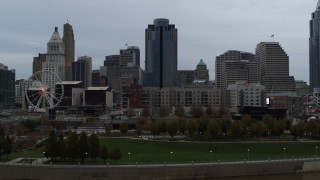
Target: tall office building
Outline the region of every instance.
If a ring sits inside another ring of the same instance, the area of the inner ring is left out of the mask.
[[[42,63],[46,61],[46,54],[42,54],[40,53],[39,52],[38,57],[34,57],[33,60],[33,68],[32,70],[33,74],[37,72],[42,70]]]
[[[80,56],[77,61],[72,62],[72,81],[82,81],[83,87],[84,88],[91,87],[92,85],[92,58],[88,56]]]
[[[313,91],[313,88],[319,88],[320,86],[320,1],[319,1],[316,8],[315,12],[312,13],[312,18],[310,21],[310,29],[309,48],[309,75],[310,87],[310,91]]]
[[[247,81],[249,83],[256,83],[257,70],[257,65],[254,59],[254,54],[248,52],[244,52],[232,50],[230,50],[221,55],[216,57],[215,66],[216,64],[216,83],[218,88],[226,89],[229,85],[241,80]]]
[[[295,92],[295,81],[293,76],[289,76],[289,57],[283,49],[278,42],[262,42],[257,45],[256,50],[256,59],[258,63],[259,68],[258,69],[258,78],[262,85],[265,85],[266,92]]]
[[[169,24],[169,19],[155,19],[153,24],[148,26],[148,27],[145,31],[145,64],[144,85],[151,87],[176,87],[179,85],[179,81],[177,67],[177,30],[173,24]]]
[[[0,63],[0,106],[3,108],[8,108],[14,106],[15,98],[15,70],[9,70],[7,66]]]
[[[120,66],[123,67],[140,67],[140,50],[138,46],[128,46],[127,49],[121,49],[120,52]]]
[[[73,30],[72,26],[68,23],[64,24],[63,38],[63,42],[65,47],[64,55],[65,53],[65,80],[67,81],[71,81],[72,79],[72,62],[74,62],[75,56],[75,42]]]
[[[48,43],[47,44],[47,48],[46,61],[42,63],[42,70],[45,70],[50,71],[54,73],[59,76],[62,81],[66,80],[65,79],[65,56],[64,52],[65,52],[64,48],[64,44],[58,32],[58,28],[56,26],[55,29]],[[57,81],[57,79],[56,78],[44,77],[44,82],[54,88]]]

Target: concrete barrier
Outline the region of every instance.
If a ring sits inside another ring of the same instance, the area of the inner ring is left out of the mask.
[[[120,165],[116,166],[112,165],[51,165],[34,165],[0,164],[0,179],[80,179],[78,180],[92,179],[96,180],[103,179],[109,179],[113,180],[122,179],[194,179],[224,177],[242,176],[261,175],[282,174],[297,173],[295,172],[311,169],[313,162],[298,161],[294,161],[275,161],[253,162],[220,163],[192,164],[170,165],[172,164],[160,165]],[[314,165],[320,167],[319,162]]]

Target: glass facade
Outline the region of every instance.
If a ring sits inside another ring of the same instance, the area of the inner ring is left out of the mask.
[[[145,64],[144,85],[148,87],[177,87],[179,84],[178,80],[177,61],[177,30],[174,25],[169,24],[169,19],[155,19],[153,25],[148,25],[145,36],[145,47],[146,45],[145,55],[146,59]]]
[[[320,32],[319,34],[320,24],[320,8],[319,3],[318,3],[316,11],[312,13],[312,18],[310,21],[310,30],[309,49],[309,70],[310,90],[313,91],[313,88],[319,88],[320,86],[320,53],[319,44],[320,44],[319,40]]]

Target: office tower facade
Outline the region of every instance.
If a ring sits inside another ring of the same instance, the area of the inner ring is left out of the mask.
[[[106,56],[104,62],[104,66],[109,67],[119,67],[120,65],[120,55],[108,55],[110,56]]]
[[[13,106],[14,106],[15,100],[15,70],[9,70],[7,66],[0,63],[0,104],[2,108],[9,108]]]
[[[313,91],[313,88],[319,88],[320,86],[320,1],[319,1],[316,8],[315,12],[312,13],[312,18],[310,21],[310,29],[309,48],[309,75],[310,87],[310,91]]]
[[[245,80],[249,83],[254,83],[256,82],[257,70],[257,65],[255,61],[254,54],[248,52],[244,52],[240,51],[230,50],[216,57],[215,66],[216,84],[218,88],[221,88],[226,89],[229,84],[232,84],[240,80]]]
[[[145,31],[145,65],[144,84],[145,86],[162,88],[163,87],[175,87],[179,85],[178,79],[177,62],[177,38],[178,32],[174,25],[169,23],[169,19],[155,19],[153,24],[148,26],[148,27]]]
[[[82,81],[83,87],[84,88],[91,87],[92,85],[92,58],[89,56],[82,56],[77,58],[79,60],[72,62],[72,81]]]
[[[58,32],[58,28],[56,26],[55,29],[48,43],[47,44],[47,48],[46,61],[42,63],[42,70],[44,70],[52,72],[59,76],[62,81],[66,80],[65,79],[65,56],[64,52],[65,52],[64,48],[64,44]],[[55,87],[55,85],[58,80],[57,78],[44,77],[44,83],[45,83],[52,86],[50,87]]]
[[[92,86],[95,87],[99,87],[100,85],[100,70],[92,70]]]
[[[140,67],[140,50],[138,46],[128,46],[127,49],[121,49],[120,52],[120,66],[123,67]]]
[[[261,84],[265,85],[266,91],[267,93],[272,92],[295,92],[295,81],[293,76],[289,76],[289,57],[278,42],[262,42],[257,45],[256,50],[256,59],[259,67],[258,70],[258,78]]]
[[[64,24],[63,38],[63,42],[65,47],[65,80],[67,81],[71,81],[72,79],[72,62],[74,62],[75,58],[75,42],[73,30],[72,26],[68,23]]]
[[[39,52],[38,57],[34,57],[33,60],[33,68],[32,70],[33,74],[37,72],[42,70],[42,63],[46,61],[46,54],[42,54],[40,53]]]

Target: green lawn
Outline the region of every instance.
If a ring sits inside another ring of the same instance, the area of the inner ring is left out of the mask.
[[[117,138],[101,138],[101,144],[106,144],[109,152],[116,147],[119,147],[122,152],[123,156],[119,163],[122,164],[126,164],[138,162],[140,164],[163,163],[183,163],[200,162],[234,161],[243,160],[248,158],[248,149],[250,149],[249,154],[249,160],[274,159],[284,159],[284,155],[287,158],[292,158],[292,156],[300,158],[303,157],[314,157],[316,154],[316,147],[320,147],[320,142],[265,142],[261,143],[241,142],[243,143],[235,142],[222,143],[210,142],[171,142],[155,141]],[[14,153],[9,156],[9,159],[13,159],[19,157],[43,157],[42,149],[24,152]],[[114,163],[110,160],[107,160],[111,163]],[[320,155],[320,149],[318,149],[319,153]]]

